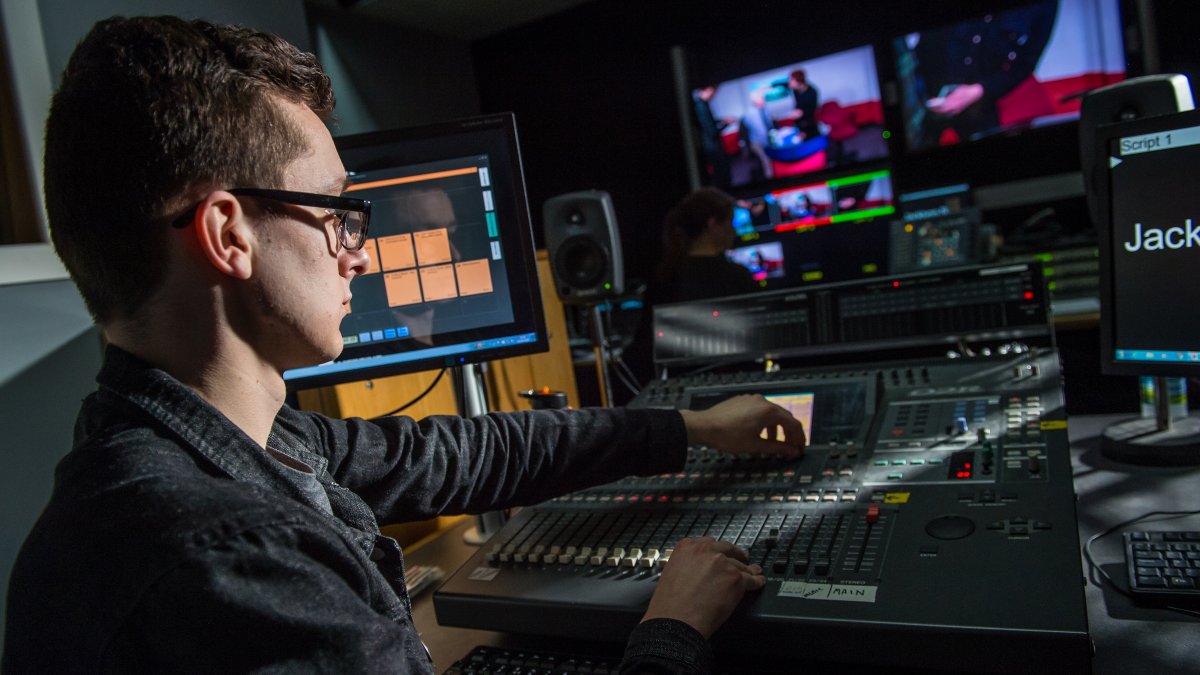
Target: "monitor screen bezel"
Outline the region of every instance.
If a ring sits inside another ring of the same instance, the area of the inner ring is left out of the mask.
[[[549,351],[549,342],[537,265],[537,261],[515,118],[511,112],[458,119],[420,126],[335,137],[334,142],[349,173],[362,168],[347,157],[347,152],[375,146],[386,148],[393,156],[408,151],[407,156],[397,158],[398,163],[414,165],[448,158],[431,151],[437,141],[480,132],[488,134],[489,144],[500,143],[506,157],[492,159],[494,167],[504,166],[503,175],[493,170],[494,180],[511,180],[511,189],[496,195],[497,203],[506,202],[513,224],[501,228],[515,237],[515,241],[505,246],[509,267],[518,271],[509,279],[522,282],[529,291],[529,306],[520,311],[528,311],[528,330],[515,330],[485,338],[466,339],[464,343],[511,337],[517,333],[535,333],[534,340],[492,346],[482,349],[466,349],[447,354],[434,353],[400,361],[373,365],[367,361],[362,367],[284,378],[289,390],[299,390],[457,366]],[[484,154],[487,149],[480,145],[464,151],[455,148],[454,155]],[[443,351],[451,344],[410,352]],[[334,362],[347,362],[344,351]]]

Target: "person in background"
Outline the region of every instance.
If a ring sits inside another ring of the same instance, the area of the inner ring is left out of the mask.
[[[655,283],[651,290],[653,303],[678,302],[755,292],[761,288],[748,269],[727,259],[724,254],[736,242],[733,227],[734,199],[715,187],[703,187],[686,196],[669,211],[664,221],[662,237],[663,254],[655,272]]]
[[[795,110],[788,115],[794,122],[798,133],[802,134],[802,140],[808,140],[820,134],[817,117],[819,98],[818,89],[808,81],[807,75],[805,70],[797,68],[790,73],[787,82],[787,86],[792,92],[795,104]]]
[[[804,444],[803,428],[790,414],[759,396],[736,397],[704,411],[602,409],[525,411],[475,417],[335,419],[285,406],[284,370],[333,360],[343,349],[339,326],[351,300],[351,280],[366,271],[370,203],[342,196],[349,181],[326,124],[335,105],[329,80],[315,59],[278,37],[248,29],[169,17],[112,18],[99,22],[74,50],[52,101],[45,134],[45,197],[54,245],[108,342],[96,392],[82,402],[73,449],[59,463],[51,499],[22,547],[10,576],[2,671],[6,673],[154,672],[435,672],[413,622],[400,546],[376,525],[526,505],[632,474],[651,475],[683,468],[689,442],[743,453],[797,456]],[[710,671],[714,659],[707,641],[747,592],[764,587],[763,571],[728,541],[682,539],[663,568],[645,616],[629,638],[622,672],[694,673]]]
[[[735,203],[732,197],[718,188],[707,186],[693,191],[671,208],[664,220],[662,234],[662,253],[652,279],[645,291],[642,314],[629,344],[623,351],[622,358],[640,384],[655,377],[653,359],[653,307],[659,304],[692,301],[708,298],[757,292],[761,287],[749,269],[727,259],[724,254],[734,244],[735,234],[732,224]]]

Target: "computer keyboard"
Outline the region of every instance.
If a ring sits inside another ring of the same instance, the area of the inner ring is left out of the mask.
[[[1200,600],[1200,531],[1133,531],[1124,534],[1126,566],[1130,589],[1135,598],[1156,603],[1195,603]]]
[[[619,660],[524,650],[512,650],[498,647],[476,646],[471,652],[444,671],[444,675],[482,675],[486,674],[507,675],[558,675],[568,673],[576,675],[614,675],[618,673]]]

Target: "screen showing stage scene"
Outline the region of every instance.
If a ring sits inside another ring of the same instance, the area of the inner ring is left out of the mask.
[[[734,248],[726,251],[726,257],[731,261],[746,267],[752,274],[756,281],[763,282],[773,278],[783,278],[786,274],[783,251],[780,242],[769,242],[760,244]]]
[[[907,148],[914,150],[950,145],[1005,133],[1013,133],[1077,119],[1081,96],[1087,91],[1123,80],[1126,72],[1118,0],[1045,0],[1037,3],[979,16],[972,20],[901,36],[893,40]]]
[[[791,64],[718,83],[706,83],[691,92],[693,117],[699,132],[700,164],[709,184],[730,188],[888,157],[880,93],[873,48],[866,46]]]
[[[1195,186],[1194,169],[1200,161],[1200,115],[1190,114],[1160,118],[1160,129],[1114,138],[1107,154],[1111,205],[1108,244],[1110,259],[1109,303],[1104,320],[1111,332],[1112,360],[1137,367],[1155,366],[1177,372],[1200,368],[1200,284],[1195,283],[1200,263],[1200,203]]]

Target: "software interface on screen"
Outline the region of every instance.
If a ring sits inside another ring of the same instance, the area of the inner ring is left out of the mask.
[[[971,141],[1002,133],[1055,124],[1078,118],[1081,93],[1125,79],[1126,69],[1118,0],[1046,0],[977,16],[972,19],[894,38],[893,55],[899,79],[906,145],[911,151]]]
[[[788,393],[772,394],[764,397],[769,401],[782,407],[790,413],[796,420],[800,421],[806,431],[813,428],[812,423],[815,394],[811,392],[798,392],[796,393]],[[777,430],[776,440],[786,440],[781,428]]]
[[[372,215],[364,249],[370,268],[352,280],[350,310],[341,323],[343,354],[333,362],[285,372],[285,379],[305,387],[481,360],[486,355],[528,353],[545,342],[538,286],[533,272],[532,239],[518,162],[511,156],[510,139],[503,128],[438,128],[427,137],[400,140],[384,138],[340,148],[351,183],[345,194],[372,201]]]
[[[970,264],[977,261],[977,236],[981,219],[980,210],[974,207],[969,185],[964,182],[902,193],[898,197],[898,218],[892,221],[890,235],[889,271],[894,274]]]
[[[474,156],[388,170],[356,173],[347,194],[371,200],[373,208],[370,236],[364,247],[372,263],[369,271],[352,282],[352,310],[341,325],[344,345],[410,340],[418,342],[433,335],[511,322],[513,317],[503,253],[491,191],[491,170],[487,156]]]
[[[1109,168],[1111,279],[1111,301],[1106,318],[1111,332],[1114,362],[1128,364],[1155,364],[1186,368],[1189,364],[1200,370],[1200,211],[1195,169],[1200,163],[1200,117],[1191,114],[1166,118],[1159,129],[1110,139],[1106,160]]]

